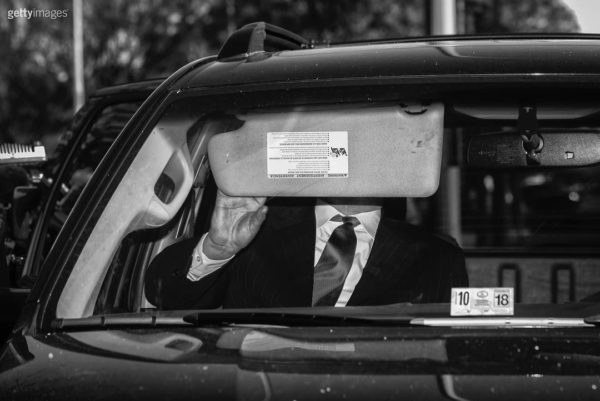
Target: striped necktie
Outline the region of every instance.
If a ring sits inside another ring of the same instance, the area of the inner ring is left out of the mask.
[[[334,306],[343,288],[344,283],[352,265],[357,241],[354,227],[360,224],[359,220],[351,216],[346,216],[336,215],[330,221],[340,221],[344,222],[333,231],[314,270],[314,274],[312,306]]]

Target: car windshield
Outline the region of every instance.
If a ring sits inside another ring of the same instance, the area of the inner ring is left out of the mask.
[[[299,97],[286,107],[270,98],[210,101],[201,96],[185,98],[169,105],[153,126],[74,262],[57,304],[56,317],[66,319],[125,313],[153,313],[157,311],[226,310],[326,311],[337,316],[403,315],[415,318],[457,319],[461,317],[516,318],[578,318],[576,324],[583,324],[583,318],[600,312],[595,306],[600,293],[598,241],[600,237],[600,189],[595,178],[598,171],[598,105],[561,98],[533,97],[529,103],[474,95],[451,99],[408,99],[387,93],[366,103],[347,96],[317,102]]]

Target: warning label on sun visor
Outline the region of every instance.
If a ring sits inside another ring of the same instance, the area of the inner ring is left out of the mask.
[[[348,177],[348,131],[331,131],[329,132],[267,132],[267,172],[269,178],[343,178]]]

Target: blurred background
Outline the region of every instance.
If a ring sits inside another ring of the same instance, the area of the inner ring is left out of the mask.
[[[66,128],[75,111],[94,90],[110,85],[168,75],[187,62],[216,52],[229,34],[238,27],[259,20],[275,24],[318,42],[332,42],[363,39],[420,36],[431,33],[431,2],[422,0],[128,0],[3,0],[0,4],[0,122],[0,141],[26,143],[42,139],[50,152],[56,139]],[[456,32],[460,34],[518,32],[581,32],[585,16],[596,19],[595,14],[585,7],[594,7],[595,0],[456,0]],[[30,18],[9,17],[12,9],[64,10],[60,17]],[[75,55],[79,55],[80,74],[76,80],[77,72]]]
[[[6,166],[0,170],[0,244],[5,244],[6,258],[0,245],[0,281],[28,287],[87,181],[124,125],[160,80],[104,91],[102,96],[93,97],[80,109],[87,98],[102,87],[167,76],[190,61],[216,53],[231,32],[256,20],[272,23],[320,43],[360,40],[402,38],[437,34],[584,33],[600,32],[600,0],[159,0],[0,0],[0,144],[8,142],[27,144],[42,140],[50,157],[45,166]],[[498,286],[514,286],[520,300],[520,279],[545,277],[541,292],[525,294],[529,301],[572,301],[600,286],[595,259],[556,260],[547,256],[546,250],[568,249],[565,255],[597,253],[600,236],[600,166],[570,171],[492,171],[470,170],[462,158],[464,140],[451,141],[439,191],[432,198],[407,200],[407,221],[453,237],[472,254],[470,272],[473,283],[486,283],[491,270],[497,272]],[[514,251],[509,263],[489,250],[498,250],[500,256],[504,247]],[[466,138],[474,132],[458,132],[453,138]],[[537,251],[540,260],[531,257]]]

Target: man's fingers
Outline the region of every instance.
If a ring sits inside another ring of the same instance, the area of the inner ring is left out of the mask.
[[[257,211],[260,207],[264,205],[267,199],[266,197],[239,197],[229,196],[224,193],[219,189],[217,194],[216,205],[217,207],[221,207],[226,209],[239,210]]]

